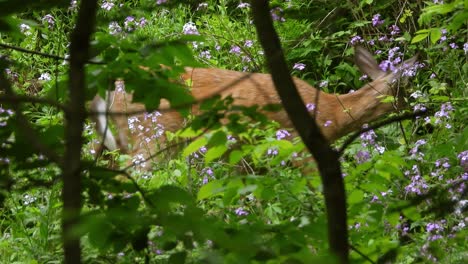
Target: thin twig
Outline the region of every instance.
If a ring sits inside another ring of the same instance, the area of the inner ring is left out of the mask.
[[[44,98],[40,98],[27,96],[19,95],[1,95],[0,98],[0,102],[5,103],[19,104],[20,103],[35,103],[49,105],[61,110],[65,112],[67,111],[67,109],[63,104],[59,103],[56,101]]]
[[[346,148],[356,139],[363,133],[372,130],[379,128],[392,123],[417,117],[425,116],[429,114],[427,111],[418,111],[411,113],[407,113],[402,115],[390,118],[378,123],[369,126],[360,130],[360,131],[356,132],[347,138],[347,139],[337,151],[340,156],[341,156]]]
[[[6,44],[2,43],[0,43],[0,47],[6,49],[16,50],[17,51],[29,54],[36,55],[44,57],[49,58],[56,60],[60,60],[69,61],[70,59],[71,58],[62,57],[57,55],[45,53],[37,51],[35,51],[19,47]],[[88,61],[85,62],[88,64],[94,64],[98,65],[107,64],[104,62],[100,62],[88,60]]]

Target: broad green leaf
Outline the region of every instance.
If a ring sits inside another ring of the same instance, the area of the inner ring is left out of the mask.
[[[348,201],[350,204],[354,204],[358,203],[362,201],[364,197],[364,192],[356,189],[357,190],[353,190],[348,197]]]
[[[232,165],[236,164],[243,158],[243,154],[242,152],[238,150],[236,150],[232,151],[229,155],[229,163]]]
[[[208,146],[212,146],[225,145],[225,144],[227,141],[227,136],[225,132],[223,131],[216,131],[210,138],[208,142]]]
[[[413,38],[411,42],[412,44],[415,43],[419,42],[425,39],[426,37],[427,39],[428,34],[426,33],[421,33],[423,34],[418,34]]]
[[[220,180],[213,180],[202,186],[199,191],[197,195],[197,199],[198,201],[212,197],[221,193],[226,189],[223,187],[224,181]]]
[[[210,147],[208,150],[205,155],[205,163],[208,163],[216,159],[221,157],[228,149],[225,145],[216,145],[218,146]]]
[[[191,138],[196,137],[200,135],[202,131],[201,130],[197,131],[193,130],[193,128],[191,127],[187,127],[177,133],[178,136],[184,138]]]
[[[430,32],[430,39],[432,44],[434,44],[441,38],[442,34],[441,30],[438,28],[432,28]]]
[[[201,137],[197,139],[189,144],[183,151],[183,156],[186,157],[193,153],[197,151],[208,143],[208,141],[205,137]]]

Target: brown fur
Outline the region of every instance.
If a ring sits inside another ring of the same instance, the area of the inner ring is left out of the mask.
[[[356,50],[356,62],[360,69],[374,80],[360,89],[352,93],[340,95],[329,94],[321,92],[302,80],[294,78],[295,84],[304,102],[315,104],[317,95],[319,94],[317,109],[315,119],[326,139],[331,143],[350,132],[358,130],[365,124],[370,122],[385,114],[395,110],[397,105],[381,102],[380,95],[395,95],[393,82],[401,78],[396,74],[382,72],[379,68],[377,62],[372,58],[371,54],[359,46]],[[216,94],[220,94],[222,98],[230,95],[234,100],[233,104],[246,106],[274,104],[280,104],[281,100],[277,94],[270,75],[259,73],[249,73],[213,68],[187,68],[185,73],[180,77],[184,80],[192,80],[191,93],[196,100],[207,98]],[[119,115],[112,117],[119,134],[119,140],[115,140],[118,148],[134,156],[139,154],[146,158],[155,153],[156,149],[153,145],[144,143],[144,137],[150,137],[154,130],[150,129],[137,135],[130,133],[126,116]],[[109,112],[125,113],[146,110],[141,103],[133,103],[131,94],[116,91],[109,94]],[[184,120],[177,111],[165,111],[158,119],[158,123],[162,124],[165,130],[173,132],[180,129],[184,126]],[[284,128],[292,128],[292,124],[285,111],[263,113],[270,119],[276,121]],[[103,105],[103,100],[97,95],[90,108],[96,110]],[[151,119],[139,123],[145,128],[152,128]],[[167,101],[161,100],[161,109],[167,109],[171,106]],[[102,136],[105,123],[97,122],[98,130]],[[416,57],[404,62],[408,65],[414,64]],[[162,136],[159,141],[163,146],[166,139]],[[113,145],[105,142],[106,147],[113,150]],[[140,120],[144,120],[144,114],[138,114]],[[327,126],[323,125],[328,121],[332,122]],[[198,112],[194,106],[194,115]],[[113,137],[109,132],[106,136]]]

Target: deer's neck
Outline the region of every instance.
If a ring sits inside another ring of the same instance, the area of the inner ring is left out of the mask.
[[[392,94],[391,88],[387,83],[385,79],[372,82],[355,92],[336,96],[341,106],[342,110],[337,113],[338,125],[339,129],[338,136],[342,136],[352,131],[355,131],[361,129],[363,125],[373,121],[385,114],[396,110],[397,109],[395,105],[391,103],[383,103],[382,100],[387,96]]]

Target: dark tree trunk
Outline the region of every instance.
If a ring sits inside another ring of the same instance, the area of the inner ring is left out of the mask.
[[[317,162],[323,184],[327,214],[328,226],[328,236],[329,244],[332,253],[339,257],[341,263],[348,263],[348,245],[346,201],[344,185],[341,173],[340,164],[338,160],[339,156],[337,152],[331,148],[317,126],[313,119],[309,114],[297,90],[289,73],[290,71],[286,64],[280,42],[273,25],[267,0],[252,0],[252,10],[258,37],[265,52],[265,57],[277,91],[281,99],[284,108],[301,138]]]
[[[63,206],[62,233],[63,238],[65,263],[81,263],[81,258],[80,237],[72,236],[72,231],[78,223],[82,204],[81,194],[82,190],[81,181],[81,151],[83,140],[82,138],[83,126],[86,116],[85,103],[85,64],[88,59],[90,38],[94,30],[96,17],[97,4],[97,0],[83,0],[80,2],[78,18],[74,29],[71,36],[70,57],[69,86],[69,96],[68,109],[66,116],[65,136],[66,146],[64,160],[62,165],[63,181],[63,194],[62,192]]]

